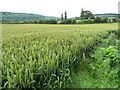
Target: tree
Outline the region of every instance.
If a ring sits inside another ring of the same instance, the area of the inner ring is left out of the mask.
[[[67,12],[65,10],[65,20],[67,20]]]
[[[61,15],[61,20],[63,20],[63,12]]]
[[[101,23],[101,17],[96,17],[94,20],[95,23]]]
[[[80,17],[82,20],[87,19],[94,19],[94,14],[93,16],[92,12],[88,11],[84,11],[82,8]]]
[[[117,22],[117,19],[114,18],[113,20],[112,18],[113,22]]]
[[[76,20],[68,19],[63,21],[59,24],[76,24]]]
[[[84,19],[84,13],[83,15],[84,11],[83,8],[82,8],[80,16],[81,19]]]

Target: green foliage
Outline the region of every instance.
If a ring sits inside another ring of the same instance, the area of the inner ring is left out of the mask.
[[[85,11],[82,9],[80,17],[81,20],[88,19],[93,19],[94,17],[95,16],[91,13],[93,12],[87,11]]]
[[[118,38],[119,40],[120,38],[120,30],[119,28],[117,32]]]
[[[100,43],[98,47],[97,45],[97,48],[94,53],[93,55],[92,53],[92,57],[90,57],[80,63],[79,67],[77,67],[77,73],[73,74],[71,77],[72,83],[67,87],[74,88],[119,88],[120,86],[119,82],[120,78],[119,76],[120,74],[120,60],[119,62],[120,57],[118,57],[118,52],[117,47],[118,49],[117,45],[114,43],[112,42],[116,41],[116,39],[112,39],[117,37],[113,37],[113,33],[111,33],[107,38],[103,40],[101,44]],[[110,43],[111,41],[111,45],[115,45],[117,46],[110,46]],[[110,41],[109,43],[109,44],[105,44],[109,42],[105,41]],[[111,38],[112,36],[113,38]]]
[[[111,32],[107,31],[109,32],[109,35],[107,39],[103,40],[103,43],[105,43],[100,46],[107,48],[105,47],[112,46],[117,46],[116,39],[117,39],[117,35],[115,33],[118,31],[116,30],[111,31],[113,32],[109,31]]]
[[[114,23],[115,21],[117,24],[117,18],[115,18],[111,20],[113,20]]]
[[[61,15],[61,20],[63,20],[63,12]]]
[[[65,11],[64,15],[65,13],[65,20],[67,20],[67,11]]]
[[[94,23],[107,23],[108,21],[107,20],[109,19],[105,18],[97,17],[94,19]]]
[[[101,23],[107,23],[108,21],[107,20],[109,19],[105,18],[95,17],[97,18],[91,19],[85,19],[81,20],[78,22],[76,23],[81,24],[88,24]]]
[[[38,21],[34,21],[35,24],[57,24],[57,20],[40,20]]]
[[[6,12],[2,12],[2,23],[24,23],[29,21],[29,24],[31,22],[32,23],[37,20],[39,21],[40,20],[45,20],[48,19],[46,20],[52,19],[56,20],[58,18],[54,17],[46,16],[34,14],[24,13],[18,13]]]
[[[94,23],[94,20],[92,19],[87,19],[85,20],[81,20],[78,22],[76,23],[81,24],[90,24]]]
[[[120,67],[119,66],[120,62],[118,58],[118,52],[116,47],[114,46],[110,46],[106,48],[101,48],[96,51],[95,54],[92,55],[93,59],[94,64],[93,62],[91,65],[91,67],[94,72],[92,72],[92,76],[98,78],[103,77],[103,76],[110,79],[111,80],[115,80],[115,82],[117,82],[119,81],[115,79],[118,78],[118,73],[120,69],[119,69]]]
[[[114,78],[118,78],[118,76],[117,76],[120,69],[118,68],[120,68],[119,65],[120,64],[118,52],[118,46],[116,42],[117,37],[116,34],[113,33],[113,30],[111,33],[109,32],[110,35],[109,36],[108,38],[102,41],[103,43],[101,46],[101,48],[97,48],[97,49],[93,55],[92,54],[94,64],[93,62],[91,65],[92,69],[94,70],[93,75],[94,76],[96,76],[101,77],[102,75],[107,77],[110,78],[112,79],[110,80],[117,80]]]
[[[64,20],[59,23],[61,24],[76,24],[76,20],[68,19],[66,20]]]

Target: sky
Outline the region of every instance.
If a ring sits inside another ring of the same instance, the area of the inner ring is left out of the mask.
[[[0,3],[0,11],[15,12],[30,13],[43,15],[48,16],[53,16],[60,17],[62,12],[63,14],[66,10],[67,12],[68,17],[74,17],[78,16],[79,18],[82,7],[85,10],[89,10],[94,14],[111,13],[118,13],[118,3],[120,0],[1,0]]]

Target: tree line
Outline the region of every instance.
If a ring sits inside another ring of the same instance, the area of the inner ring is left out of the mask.
[[[80,15],[80,17],[75,18],[71,19],[67,19],[67,13],[65,10],[64,17],[63,16],[63,12],[61,15],[61,20],[60,24],[87,24],[100,23],[104,23],[117,22],[117,19],[115,18],[110,19],[106,17],[104,17],[94,16],[91,11],[87,10],[89,11],[85,10],[82,9]]]
[[[57,24],[57,20],[51,19],[49,20],[28,20],[20,21],[8,22],[1,22],[4,24]]]

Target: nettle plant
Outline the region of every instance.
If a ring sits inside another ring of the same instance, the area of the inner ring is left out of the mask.
[[[93,60],[93,63],[91,64],[90,65],[92,69],[94,72],[91,74],[94,76],[100,77],[99,76],[101,77],[101,75],[106,75],[108,77],[112,77],[113,78],[117,77],[117,73],[119,72],[119,65],[120,63],[118,55],[118,51],[116,46],[110,46],[106,48],[101,48],[95,52],[92,56]]]

